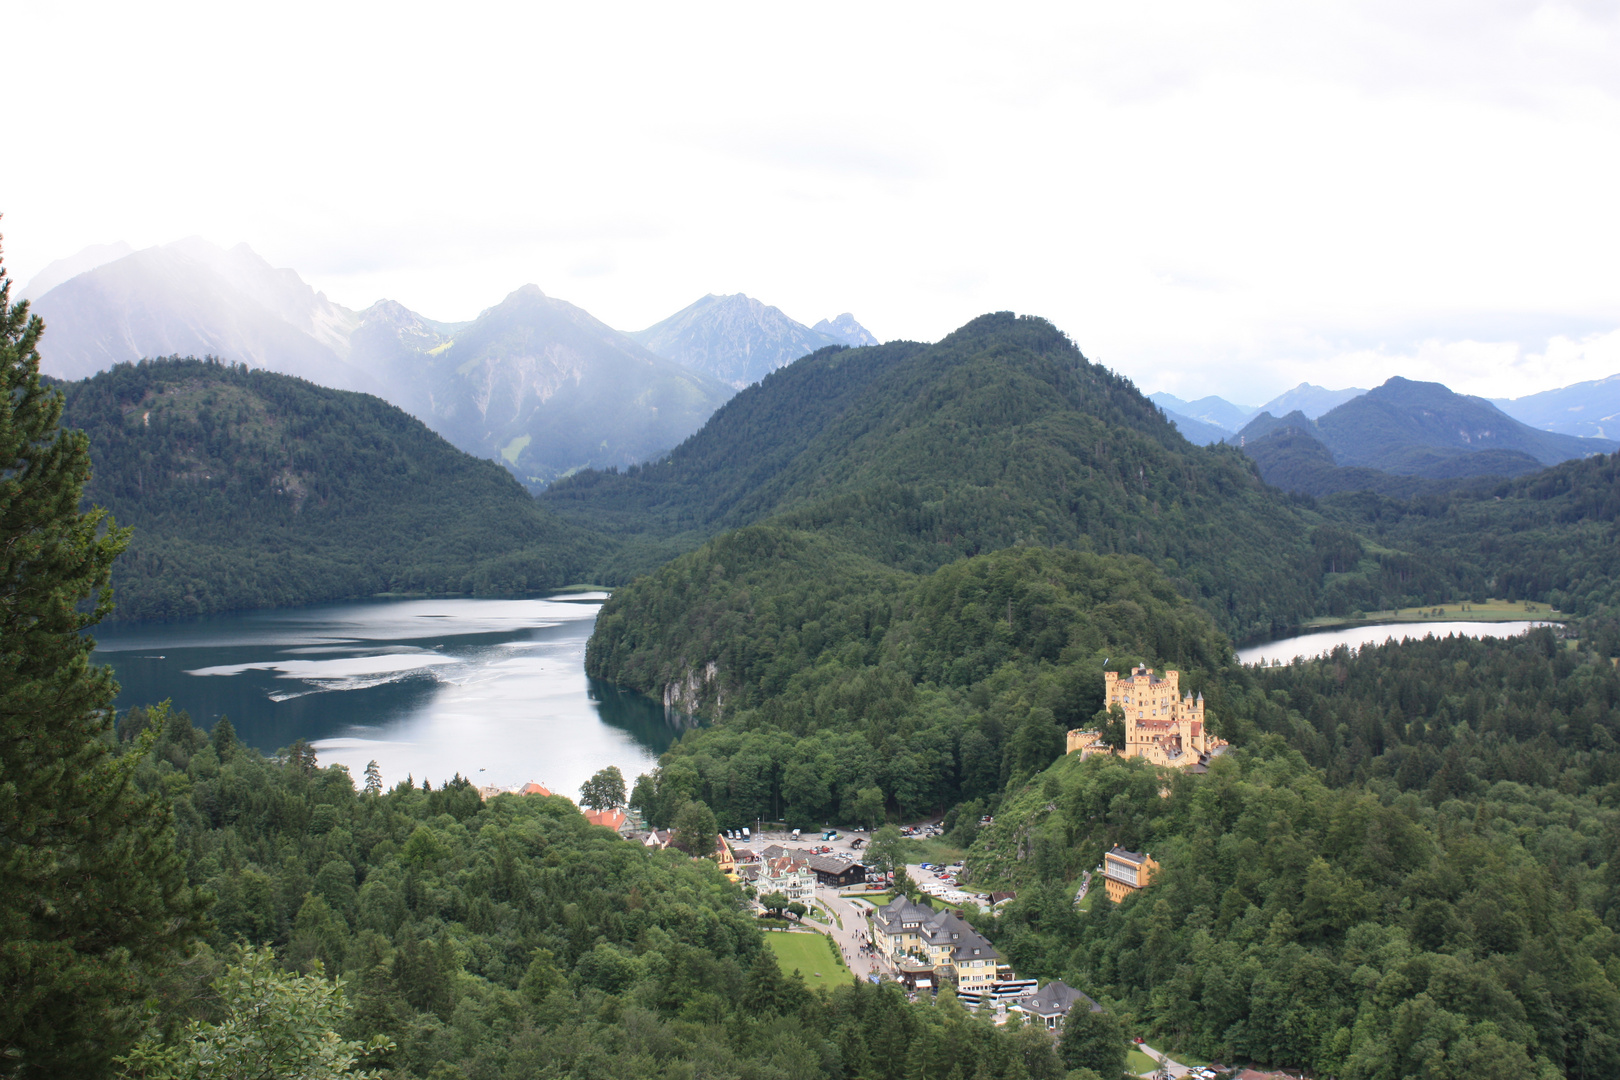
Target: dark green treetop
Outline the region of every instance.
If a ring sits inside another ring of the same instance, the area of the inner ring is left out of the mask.
[[[134,790],[129,777],[156,731],[127,756],[117,756],[111,705],[117,689],[108,669],[89,663],[94,641],[80,633],[111,610],[110,570],[129,538],[100,510],[81,512],[78,504],[91,470],[86,436],[59,427],[64,399],[40,382],[38,342],[44,327],[25,302],[10,304],[10,283],[0,266],[0,569],[0,1002],[0,1068],[18,1075],[95,1075],[123,1045],[132,1006],[151,972],[187,948],[201,916],[175,848],[166,800]]]

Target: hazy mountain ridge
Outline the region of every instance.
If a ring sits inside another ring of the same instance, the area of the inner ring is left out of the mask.
[[[416,351],[429,422],[455,444],[504,461],[525,483],[540,487],[577,469],[622,467],[657,456],[698,429],[731,394],[721,382],[657,356],[574,305],[545,295],[537,286],[527,284],[442,344]],[[414,342],[431,343],[432,329],[420,319],[393,323]]]
[[[699,433],[661,462],[624,475],[580,474],[552,488],[545,497],[559,512],[594,528],[610,528],[627,542],[611,580],[626,581],[725,529],[759,523],[822,533],[862,557],[908,572],[927,572],[951,560],[1017,545],[1054,546],[1088,545],[1099,551],[1142,555],[1160,565],[1239,637],[1271,630],[1313,605],[1319,578],[1308,570],[1311,525],[1261,483],[1234,448],[1192,446],[1129,381],[1087,360],[1046,320],[1000,313],[978,318],[931,346],[892,342],[866,351],[825,351],[795,363],[736,396]]]
[[[1309,419],[1316,419],[1335,408],[1366,393],[1365,389],[1353,388],[1331,390],[1305,382],[1266,403],[1250,414],[1251,418],[1261,412],[1268,412],[1280,416],[1297,410]]]
[[[1193,418],[1161,406],[1165,416],[1185,438],[1198,445],[1212,445],[1226,441],[1231,434],[1227,429],[1216,424]]]
[[[655,456],[690,435],[729,394],[728,387],[652,354],[581,310],[531,291],[545,301],[522,308],[535,322],[525,329],[511,324],[511,296],[470,323],[432,321],[394,301],[383,299],[361,313],[333,303],[290,270],[274,268],[245,245],[226,250],[194,238],[109,259],[117,249],[88,250],[52,266],[58,275],[90,261],[98,264],[49,289],[33,306],[50,327],[42,342],[43,370],[56,378],[79,379],[122,362],[167,355],[208,355],[306,379],[319,385],[372,393],[412,413],[464,451],[501,461],[525,483],[538,487],[576,468],[626,465]],[[490,319],[505,320],[501,347],[483,354],[468,342],[490,343]]]
[[[329,301],[289,271],[276,271],[242,244],[228,252],[196,239],[134,252],[86,271],[51,289],[31,305],[49,329],[41,344],[42,372],[65,379],[84,378],[117,363],[164,355],[209,355],[302,377],[323,385],[374,392],[382,389],[371,377],[347,364],[348,336],[359,315]]]
[[[120,615],[128,617],[168,617],[226,610],[368,597],[381,592],[515,594],[577,582],[602,543],[543,508],[501,467],[458,450],[407,413],[372,396],[327,388],[280,374],[192,359],[166,359],[118,366],[84,381],[62,384],[67,400],[64,423],[87,432],[95,467],[85,500],[111,510],[120,524],[136,527],[131,546],[113,572]]]
[[[1587,381],[1514,399],[1490,399],[1491,403],[1508,415],[1537,429],[1581,437],[1620,438],[1620,373],[1601,379]]]
[[[1454,393],[1440,384],[1415,382],[1397,377],[1313,420],[1298,409],[1280,418],[1264,411],[1247,425],[1236,439],[1259,466],[1267,483],[1314,496],[1361,489],[1403,498],[1439,487],[1394,482],[1393,477],[1407,477],[1439,482],[1524,475],[1560,462],[1616,449],[1614,442],[1538,431],[1511,418],[1485,400]]]
[[[847,312],[832,320],[823,320],[813,329],[797,322],[775,307],[739,293],[728,295],[709,294],[659,323],[628,335],[654,353],[711,376],[739,390],[761,379],[771,372],[829,345],[861,346],[877,344],[877,340]]]

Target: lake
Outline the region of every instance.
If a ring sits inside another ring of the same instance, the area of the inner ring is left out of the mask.
[[[1507,637],[1523,633],[1532,628],[1556,624],[1532,620],[1491,623],[1460,621],[1444,621],[1383,624],[1306,633],[1238,650],[1238,659],[1245,664],[1271,663],[1274,659],[1286,665],[1296,658],[1307,659],[1324,655],[1342,644],[1354,649],[1367,644],[1381,644],[1389,640],[1421,639],[1426,636],[1444,637],[1452,634],[1476,637]]]
[[[479,785],[512,786],[534,781],[575,799],[581,782],[606,765],[617,765],[630,785],[678,736],[659,702],[585,678],[583,653],[605,593],[539,599],[499,600],[464,599],[381,601],[249,612],[162,623],[109,624],[96,629],[96,661],[112,665],[121,685],[118,709],[170,699],[206,729],[228,714],[239,738],[269,754],[303,737],[316,748],[322,764],[344,764],[358,781],[374,758],[389,788],[408,775],[438,785],[458,772]]]

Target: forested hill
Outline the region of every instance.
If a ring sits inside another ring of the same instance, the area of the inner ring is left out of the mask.
[[[613,571],[621,581],[713,533],[769,518],[786,527],[815,532],[884,565],[913,572],[927,572],[956,559],[1016,545],[1078,547],[1146,556],[1238,638],[1285,628],[1313,609],[1321,577],[1315,568],[1310,519],[1260,480],[1236,447],[1194,447],[1125,379],[1089,362],[1062,333],[1044,320],[1001,313],[980,317],[931,347],[905,344],[814,354],[741,393],[665,461],[622,474],[586,473],[554,486],[542,501],[577,521],[614,530],[629,541]]]
[[[168,359],[125,364],[81,382],[62,384],[67,400],[63,424],[87,431],[94,468],[85,501],[110,509],[119,524],[135,527],[129,551],[116,565],[114,583],[120,617],[156,617],[356,598],[387,592],[516,594],[580,581],[600,543],[543,508],[502,467],[461,452],[399,409],[368,395],[319,387],[297,378],[210,361]]]

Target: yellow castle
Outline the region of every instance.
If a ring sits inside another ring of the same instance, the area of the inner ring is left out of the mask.
[[[1122,757],[1143,757],[1154,764],[1177,769],[1203,764],[1211,754],[1228,744],[1206,732],[1204,697],[1180,694],[1178,671],[1168,670],[1160,678],[1151,668],[1137,667],[1125,678],[1116,672],[1104,671],[1105,709],[1118,705],[1124,712],[1126,737]],[[1101,731],[1075,728],[1067,733],[1067,752],[1088,755],[1116,752],[1102,741]]]

